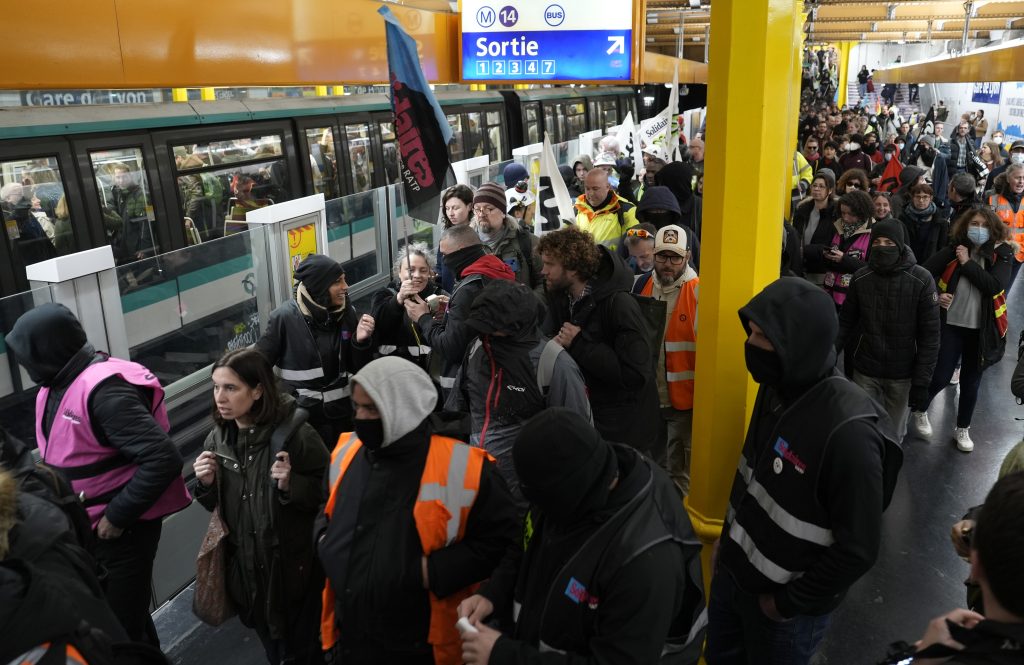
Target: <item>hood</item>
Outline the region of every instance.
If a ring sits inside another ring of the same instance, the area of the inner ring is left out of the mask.
[[[558,167],[559,173],[563,181],[567,186],[571,185],[575,175],[573,168],[566,165],[562,165]]]
[[[645,190],[642,198],[637,206],[637,213],[642,213],[654,209],[660,209],[680,214],[681,210],[679,201],[673,193],[672,190],[665,186],[653,186]]]
[[[464,278],[472,274],[479,274],[494,279],[515,280],[515,274],[508,265],[495,256],[488,254],[478,259],[462,270],[461,275]]]
[[[390,445],[415,429],[431,414],[437,403],[437,391],[428,374],[414,363],[401,358],[388,356],[370,362],[351,378],[352,382],[360,385],[375,403],[383,423],[384,440],[383,447]]]
[[[47,303],[28,312],[20,317],[5,340],[13,352],[17,361],[24,367],[34,382],[49,386],[71,359],[88,344],[86,333],[77,319],[66,306],[54,303]]]
[[[597,245],[600,253],[600,264],[596,275],[592,280],[592,290],[591,294],[595,301],[599,301],[618,291],[629,291],[632,287],[635,275],[632,270],[621,257],[602,245]]]
[[[838,332],[838,321],[833,300],[825,291],[801,278],[795,277],[783,277],[770,284],[739,311],[741,323],[749,335],[749,322],[755,322],[770,340],[781,360],[783,382],[781,388],[796,388],[809,386],[827,374],[834,368],[836,360],[834,341]]]
[[[655,184],[667,187],[676,198],[681,209],[692,196],[692,179],[695,174],[694,170],[688,165],[681,162],[673,162],[664,166],[655,176]]]
[[[588,171],[593,168],[593,164],[592,160],[590,156],[585,154],[580,154],[574,161],[572,165],[573,172],[575,173],[575,169],[578,164],[583,164]]]
[[[526,286],[517,282],[502,279],[492,281],[477,295],[471,306],[466,324],[480,334],[487,335],[502,333],[514,339],[528,338],[535,335],[541,307],[540,303],[532,291]]]
[[[5,559],[10,549],[10,534],[17,522],[17,485],[15,477],[0,467],[0,560]]]

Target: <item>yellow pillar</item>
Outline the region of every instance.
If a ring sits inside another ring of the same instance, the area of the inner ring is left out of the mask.
[[[803,37],[803,28],[808,16],[808,12],[801,12],[794,26],[794,43],[801,45],[792,52],[794,61],[791,86],[790,90],[796,99],[796,106],[791,114],[791,121],[789,127],[788,144],[792,150],[798,150],[797,138],[799,131],[799,108],[802,79],[803,52],[802,47]],[[792,178],[790,178],[784,186],[784,208],[786,220],[792,220]],[[794,167],[793,161],[795,157],[791,152],[789,156],[790,174]]]
[[[188,88],[172,88],[172,102],[188,102]]]
[[[794,50],[799,50],[803,41],[795,39],[803,3],[799,0],[762,0],[758,2],[723,2],[713,5],[710,49],[701,276],[691,487],[686,506],[701,542],[711,544],[719,535],[756,388],[746,372],[743,347],[745,336],[736,313],[751,297],[780,275],[783,186],[791,177],[789,136],[792,118],[798,111],[799,88],[793,88]],[[707,579],[711,573],[706,546],[704,571]],[[746,154],[743,160],[725,157]]]
[[[200,89],[201,97],[201,101],[216,101],[215,87],[204,87]]]
[[[844,41],[838,44],[839,63],[838,82],[838,104],[841,109],[847,102],[849,74],[849,60],[853,42]]]

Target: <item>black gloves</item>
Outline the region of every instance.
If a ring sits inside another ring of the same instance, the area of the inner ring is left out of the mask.
[[[628,158],[616,159],[615,165],[620,177],[620,181],[628,181],[632,179],[635,173],[635,168],[632,159]]]

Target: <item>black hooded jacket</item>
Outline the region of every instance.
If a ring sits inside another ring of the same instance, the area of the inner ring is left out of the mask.
[[[127,461],[139,467],[132,478],[107,506],[105,516],[115,527],[125,528],[132,524],[156,502],[170,484],[181,472],[183,460],[172,440],[153,418],[151,411],[152,391],[132,385],[116,376],[105,380],[94,389],[88,400],[88,413],[93,433],[100,444],[117,449]],[[64,394],[81,372],[90,364],[104,361],[110,356],[96,352],[88,342],[80,323],[65,306],[47,303],[21,316],[6,340],[18,361],[34,380],[51,389],[43,413],[37,413],[44,435],[48,435]]]
[[[641,222],[649,222],[659,229],[669,225],[679,225],[683,228],[687,238],[687,246],[691,254],[689,262],[695,271],[699,272],[700,252],[700,242],[692,228],[683,223],[678,201],[668,188],[661,186],[654,186],[644,190],[644,196],[637,206],[637,219]],[[629,248],[626,242],[626,234],[624,233],[618,245],[617,254],[625,261],[629,262]],[[650,210],[663,210],[667,213],[663,219],[657,220],[646,215]],[[696,201],[692,205],[700,206],[699,197],[693,197]]]
[[[694,196],[692,186],[694,171],[690,165],[680,162],[673,162],[664,166],[655,176],[656,185],[667,187],[671,191],[678,201],[681,218],[681,224],[693,231],[699,240],[701,235],[702,219],[702,201],[701,197]]]
[[[635,280],[632,272],[620,258],[605,247],[598,246],[601,256],[598,272],[590,281],[591,291],[571,306],[567,290],[547,291],[548,309],[542,328],[545,335],[553,338],[567,321],[581,328],[568,350],[580,368],[586,382],[597,428],[608,441],[628,443],[643,451],[649,450],[660,428],[658,412],[659,405],[648,325],[637,303],[629,292]]]
[[[373,340],[377,355],[394,355],[410,360],[429,372],[430,353],[413,355],[409,348],[427,345],[415,325],[409,318],[403,305],[399,304],[396,297],[401,287],[401,282],[396,280],[373,295],[371,313],[375,321],[375,329]],[[419,294],[420,298],[424,300],[433,295],[449,295],[431,280]],[[396,347],[392,352],[388,347]]]

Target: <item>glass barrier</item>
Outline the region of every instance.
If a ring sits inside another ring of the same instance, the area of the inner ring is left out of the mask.
[[[209,366],[227,350],[244,347],[256,342],[271,310],[270,279],[267,257],[267,229],[259,227],[247,231],[116,268],[130,359],[146,366],[167,386]]]
[[[424,244],[430,249],[432,253],[436,253],[436,246],[434,241],[438,218],[427,220],[417,219],[408,214],[404,190],[404,186],[396,185],[391,188],[389,199],[390,204],[389,218],[394,220],[391,231],[391,257],[398,257],[407,242]],[[387,266],[389,273],[392,266]]]
[[[35,385],[24,370],[14,360],[5,342],[6,335],[10,332],[19,317],[37,306],[51,301],[50,290],[47,286],[0,299],[0,422],[9,433],[30,444],[35,442],[34,421],[34,403],[37,390]]]
[[[386,224],[386,212],[381,204],[383,188],[350,195],[327,201],[326,206],[328,246],[328,255],[344,265],[346,272],[346,279],[350,288],[387,270],[381,268],[386,262],[386,257],[382,261],[377,219]]]

